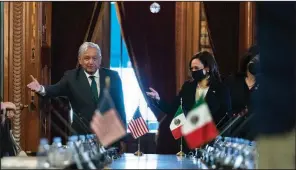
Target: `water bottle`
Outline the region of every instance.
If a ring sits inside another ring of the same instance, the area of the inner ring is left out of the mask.
[[[67,146],[64,152],[65,152],[64,157],[64,166],[67,166],[74,162],[73,157],[75,156],[73,156],[75,153],[74,142],[76,142],[76,137],[74,136],[70,136],[68,139]]]
[[[78,150],[78,136],[74,135],[72,136],[70,136],[67,144],[69,152],[71,152],[71,161],[76,163],[78,169],[83,169],[82,164],[82,163],[78,154],[79,154],[77,148]]]
[[[223,164],[227,166],[229,166],[230,165],[233,158],[232,155],[232,148],[228,147],[226,149],[226,154],[224,158]]]
[[[59,167],[61,165],[61,161],[63,161],[61,157],[62,155],[62,145],[61,141],[62,141],[60,137],[54,137],[53,140],[53,142],[50,148],[50,151],[48,155],[49,161],[51,165],[55,167]]]
[[[52,148],[55,149],[59,150],[62,146],[62,141],[61,137],[54,137],[53,140]]]
[[[47,158],[49,150],[48,140],[46,138],[42,138],[40,141],[39,148],[38,146],[37,159],[37,168],[43,169],[48,168],[50,167],[50,163],[49,165]]]
[[[240,138],[234,138],[233,141],[233,146],[234,148],[238,148],[240,145]]]
[[[244,154],[244,165],[246,169],[255,169],[255,163],[256,163],[252,154],[253,153],[247,152],[245,153]]]
[[[70,136],[68,140],[67,146],[69,149],[70,151],[71,149],[72,154],[76,153],[77,150],[76,149],[77,144],[78,140],[78,136],[73,135],[75,136]]]
[[[87,134],[86,137],[86,141],[90,140],[91,137],[90,134]]]
[[[86,137],[84,135],[80,135],[79,138],[79,143],[80,141],[79,147],[81,152],[83,153],[84,152],[88,152],[90,149],[89,145],[88,147],[88,142],[86,141]]]
[[[91,144],[91,146],[96,147],[98,146],[96,146],[97,144],[97,143],[94,135],[90,135],[90,139],[89,140]]]
[[[216,158],[212,155],[210,155],[209,160],[209,167],[212,169],[216,169]]]
[[[88,152],[92,154],[93,154],[93,149],[96,148],[95,144],[91,137],[91,135],[88,135],[87,139],[86,140],[86,147]]]
[[[83,135],[79,135],[79,139],[81,142],[81,143],[85,142],[85,136]]]
[[[230,137],[224,137],[224,145],[225,147],[229,145],[230,143]]]
[[[77,143],[78,141],[78,136],[74,135],[72,137],[71,135],[72,142]]]
[[[46,138],[42,138],[41,140],[40,138],[40,144],[39,144],[37,156],[47,156],[47,153],[49,150],[48,140]]]

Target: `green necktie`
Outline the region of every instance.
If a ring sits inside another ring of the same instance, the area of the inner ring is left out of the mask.
[[[98,104],[99,98],[98,93],[97,84],[95,80],[95,76],[90,76],[88,77],[92,80],[91,84],[91,88],[93,100],[95,103],[96,104]]]

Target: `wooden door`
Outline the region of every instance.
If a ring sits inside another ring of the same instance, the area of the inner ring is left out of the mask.
[[[41,16],[41,20],[39,25],[41,26],[41,56],[40,60],[41,70],[41,76],[39,80],[43,85],[47,85],[51,84],[51,37],[52,15],[52,2],[41,2],[39,7],[39,16]],[[41,132],[42,137],[46,137],[46,138],[50,139],[51,135],[51,126],[50,101],[46,99],[42,99],[44,100],[40,100],[40,105],[39,103],[40,108]]]
[[[45,6],[43,2],[4,2],[4,99],[15,103],[17,107],[15,118],[14,116],[12,127],[14,136],[19,144],[20,143],[23,150],[29,152],[36,152],[39,142],[40,136],[44,136],[45,131],[41,128],[45,121],[41,117],[38,96],[31,92],[26,86],[31,80],[30,75],[32,75],[42,83],[49,82],[50,64],[50,54],[44,52],[43,48],[50,49],[50,39],[46,32],[51,29],[44,31],[44,27],[50,28],[50,18],[45,22],[42,20],[44,15],[50,13],[50,2],[45,2]],[[49,59],[48,60],[44,60],[42,55]],[[43,43],[45,38],[47,43]],[[48,9],[44,8],[49,5]]]

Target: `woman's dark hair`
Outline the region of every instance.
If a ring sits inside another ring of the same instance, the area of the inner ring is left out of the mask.
[[[4,124],[2,124],[2,119],[1,121],[2,116],[0,116],[0,146],[1,144],[0,152],[0,158],[4,157],[5,156],[16,156],[17,152],[17,148],[13,141],[12,137],[10,133],[10,128],[11,130],[9,123],[10,120],[6,119],[5,121],[4,119]],[[3,147],[4,146],[6,147]]]
[[[240,65],[240,72],[246,74],[246,73],[248,66],[249,62],[256,57],[259,53],[259,47],[256,45],[254,45],[250,47],[247,52],[243,55]]]
[[[221,82],[221,79],[220,74],[218,68],[218,66],[214,57],[210,52],[206,51],[202,51],[194,55],[191,59],[189,63],[189,69],[191,66],[191,64],[194,59],[199,59],[204,66],[204,67],[208,67],[209,69],[210,78],[211,80],[215,80]]]

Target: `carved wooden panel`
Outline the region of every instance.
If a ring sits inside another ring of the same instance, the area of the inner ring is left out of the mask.
[[[40,11],[41,23],[39,23],[41,26],[42,42],[42,46],[46,46],[51,47],[51,31],[52,15],[51,17],[52,11],[52,2],[42,2],[40,7],[39,9]]]
[[[48,85],[51,84],[51,39],[52,11],[52,2],[42,2],[39,9],[39,13],[41,20],[39,20],[39,24],[41,29],[41,52],[40,57],[41,63],[41,72],[40,83],[44,85]],[[50,106],[51,104],[49,99],[44,99],[40,98],[40,126],[41,136],[49,139],[51,136],[51,121]]]
[[[205,4],[201,3],[200,18],[200,23],[201,27],[200,32],[200,51],[208,51],[212,53],[212,49],[210,41],[209,33],[208,28],[207,18],[206,17],[204,5]]]
[[[15,103],[17,107],[16,115],[13,120],[12,130],[17,142],[21,144],[22,149],[26,151],[37,151],[40,135],[40,120],[38,96],[31,92],[26,86],[31,80],[30,75],[33,75],[37,80],[41,80],[41,56],[42,32],[41,30],[42,26],[40,9],[42,9],[42,2],[5,2],[4,5],[4,78],[4,99]]]
[[[4,51],[4,66],[5,64],[4,73],[4,89],[5,93],[3,99],[11,101],[16,104],[17,108],[15,116],[13,120],[12,128],[13,130],[13,134],[15,138],[17,143],[20,144],[21,134],[21,107],[24,93],[23,89],[24,83],[24,79],[22,79],[24,66],[24,57],[25,49],[24,44],[25,46],[24,40],[25,36],[24,25],[24,4],[21,2],[9,3],[11,2],[5,2],[4,7]]]

